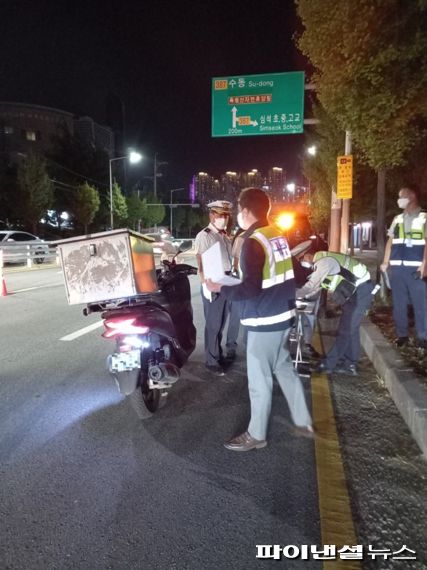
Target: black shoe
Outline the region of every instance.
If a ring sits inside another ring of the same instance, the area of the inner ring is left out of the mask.
[[[309,357],[314,358],[320,358],[321,356],[311,344],[306,344],[304,347],[304,353],[308,355]]]
[[[347,366],[341,366],[335,369],[334,372],[338,374],[343,374],[353,376],[358,376],[358,374],[357,369],[355,364],[351,364]]]
[[[311,372],[320,373],[332,374],[333,372],[333,370],[328,368],[325,363],[322,362],[314,366],[310,367]]]
[[[409,338],[407,337],[398,337],[395,343],[397,345],[395,346],[401,347],[406,346],[409,342]]]
[[[226,355],[225,360],[231,362],[229,361],[234,361],[236,357],[236,351],[234,350],[229,350]]]
[[[224,369],[219,365],[210,365],[206,364],[205,366],[208,371],[217,376],[224,376],[225,374]]]
[[[427,340],[425,339],[417,339],[417,347],[423,349],[423,350],[427,350]]]

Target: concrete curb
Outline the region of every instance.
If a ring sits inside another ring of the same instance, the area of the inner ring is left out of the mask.
[[[360,329],[362,345],[378,374],[383,380],[394,402],[426,459],[427,459],[427,390],[417,379],[415,374],[391,345],[378,328],[368,318],[364,318]]]

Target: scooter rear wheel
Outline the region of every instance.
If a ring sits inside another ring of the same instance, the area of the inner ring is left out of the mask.
[[[160,394],[158,389],[151,390],[147,387],[138,386],[135,391],[126,397],[128,398],[139,419],[147,419],[153,415],[159,407],[160,399]]]

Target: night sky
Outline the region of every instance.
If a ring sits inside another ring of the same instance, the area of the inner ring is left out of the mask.
[[[293,0],[224,1],[104,0],[3,0],[0,5],[0,100],[26,102],[55,107],[82,115],[89,115],[99,122],[106,123],[106,99],[109,92],[118,95],[125,105],[126,143],[152,156],[155,150],[161,159],[169,162],[169,176],[172,184],[187,185],[193,173],[204,170],[217,176],[226,170],[266,169],[276,164],[288,168],[290,178],[299,172],[298,155],[301,151],[304,135],[265,136],[211,139],[211,78],[215,76],[304,70],[305,62],[293,46],[292,36],[297,22]],[[147,161],[145,175],[152,168]]]

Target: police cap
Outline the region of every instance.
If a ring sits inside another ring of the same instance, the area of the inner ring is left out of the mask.
[[[228,201],[224,200],[217,200],[208,204],[208,209],[219,214],[226,214],[230,215],[231,213],[232,203]]]

